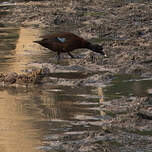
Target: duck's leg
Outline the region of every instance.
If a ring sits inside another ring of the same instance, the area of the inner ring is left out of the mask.
[[[75,58],[69,51],[68,54],[71,58]]]
[[[58,51],[57,54],[57,63],[59,63],[60,57],[60,51]]]

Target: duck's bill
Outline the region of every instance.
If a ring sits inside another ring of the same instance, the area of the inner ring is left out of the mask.
[[[104,57],[107,58],[108,57],[105,53]]]

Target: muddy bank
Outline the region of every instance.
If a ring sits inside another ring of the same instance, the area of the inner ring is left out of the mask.
[[[33,63],[29,64],[32,68],[23,70],[19,73],[15,72],[3,73],[0,74],[0,82],[1,86],[6,85],[4,86],[22,85],[29,86],[34,84],[53,85],[73,86],[99,86],[103,85],[111,80],[114,74],[113,69],[109,70],[100,66],[99,66],[92,64],[86,65],[88,66],[81,65],[81,61],[79,66],[77,63],[77,60],[75,63],[75,60],[73,64],[68,66],[52,64],[50,63]]]
[[[32,26],[36,28],[45,27],[51,28],[55,26],[64,27],[62,26],[69,25],[74,28],[59,28],[59,30],[63,30],[70,31],[94,42],[103,44],[105,50],[109,57],[105,62],[98,62],[96,63],[107,69],[112,68],[117,73],[123,73],[139,75],[144,77],[148,77],[152,76],[151,68],[152,64],[152,50],[152,27],[151,23],[152,17],[152,1],[142,1],[136,2],[128,1],[124,2],[119,0],[113,0],[110,4],[106,1],[94,1],[90,0],[84,1],[62,1],[59,0],[52,2],[53,1],[37,2],[15,3],[15,5],[11,7],[2,7],[7,13],[1,15],[1,24],[6,23],[16,23],[22,26]]]

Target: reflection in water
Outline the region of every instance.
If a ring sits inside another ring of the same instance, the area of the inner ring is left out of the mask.
[[[35,40],[39,38],[43,33],[43,29],[27,28],[22,27],[18,28],[17,27],[15,28],[11,27],[9,28],[0,28],[0,35],[3,43],[0,43],[0,51],[1,57],[0,66],[3,72],[15,72],[13,71],[19,72],[22,70],[27,69],[29,63],[38,62],[43,62],[49,59],[47,52],[45,49],[34,43],[32,42]]]
[[[99,103],[102,105],[104,101],[104,99],[103,88],[99,87],[97,88],[98,92],[98,96],[101,97],[99,99]],[[101,108],[100,114],[101,116],[105,116],[106,114]]]
[[[16,41],[18,38],[19,29],[15,27],[11,27],[7,28],[6,27],[2,27],[1,29],[0,27],[0,65],[1,71],[10,71],[8,70],[9,68],[9,67],[14,60],[14,58],[12,50],[14,50],[15,49]]]
[[[119,98],[123,96],[140,96],[138,97],[148,96],[148,89],[152,88],[152,80],[150,79],[141,79],[136,77],[125,75],[121,75],[119,76],[118,76],[112,81],[110,86],[108,86],[105,88],[104,89],[104,95],[105,93],[107,97],[106,97],[108,100],[111,99]]]
[[[100,97],[99,102],[101,105],[104,101],[103,90],[101,87],[98,87],[98,96]]]
[[[92,109],[92,103],[94,106],[98,106],[98,98],[96,101],[97,105],[94,105],[92,101],[90,101],[81,96],[76,96],[72,93],[82,94],[86,94],[88,92],[92,93],[91,88],[75,88],[71,89],[71,87],[58,87],[60,88],[51,87],[46,89],[38,88],[33,88],[29,89],[25,88],[24,89],[18,88],[14,88],[10,89],[4,88],[0,90],[0,130],[1,134],[0,141],[0,149],[3,149],[3,152],[9,152],[13,150],[15,152],[26,151],[35,152],[37,147],[41,146],[41,141],[45,136],[49,136],[49,134],[58,134],[75,130],[78,127],[73,125],[73,121],[76,121],[75,116],[84,115],[83,121],[91,116],[91,121],[94,116],[100,116],[100,111]],[[75,102],[80,103],[84,101],[91,104],[85,104],[85,106],[80,104],[75,104]],[[81,131],[85,130],[88,126],[85,127],[84,122]],[[61,90],[58,92],[54,92],[54,90],[59,89]],[[91,125],[90,128],[91,131]]]
[[[29,54],[29,52],[30,50],[32,54],[32,52],[35,53],[41,53],[39,52],[40,50],[38,47],[37,49],[35,45],[33,48],[33,41],[37,39],[37,37],[40,37],[41,33],[42,33],[40,29],[25,28],[21,27],[20,26],[19,33],[19,37],[16,44],[16,48],[15,51],[16,55],[24,55]]]
[[[143,84],[142,86],[141,82],[136,81],[134,82],[133,82],[132,86],[134,94],[138,96],[143,96],[147,95],[148,92],[146,92],[148,91],[143,89]],[[145,80],[145,82],[146,82],[146,81]],[[149,82],[148,81],[148,83],[149,83]]]
[[[40,29],[25,28],[21,27],[20,28],[19,33],[19,37],[17,41],[15,50],[14,51],[15,55],[14,53],[15,59],[13,64],[12,62],[11,68],[10,66],[11,71],[18,71],[18,72],[27,68],[27,64],[30,63],[35,62],[37,58],[37,60],[38,60],[42,53],[42,52],[39,46],[33,43],[34,40],[38,38],[36,37],[40,37],[41,33],[42,33]]]
[[[20,97],[19,99],[18,96],[8,94],[8,92],[6,91],[0,91],[0,135],[1,133],[0,140],[0,151],[7,152],[12,152],[10,151],[19,152],[25,152],[29,151],[32,152],[36,151],[32,148],[36,147],[36,145],[40,144],[37,138],[39,135],[36,129],[35,130],[33,133],[33,128],[31,123],[28,121],[35,118],[25,115],[23,100],[22,102]]]

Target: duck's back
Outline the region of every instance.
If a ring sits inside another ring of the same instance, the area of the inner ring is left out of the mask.
[[[72,33],[66,32],[59,32],[57,33],[53,33],[49,35],[47,35],[43,37],[42,43],[41,45],[54,51],[59,51],[64,52],[73,51],[75,49],[82,48],[86,48],[86,46],[87,46],[89,42],[88,42],[82,38]]]
[[[43,37],[44,39],[48,39],[53,41],[57,39],[58,38],[65,38],[67,40],[75,40],[79,39],[77,40],[81,39],[83,39],[74,34],[69,32],[56,32],[51,34],[50,34]]]

